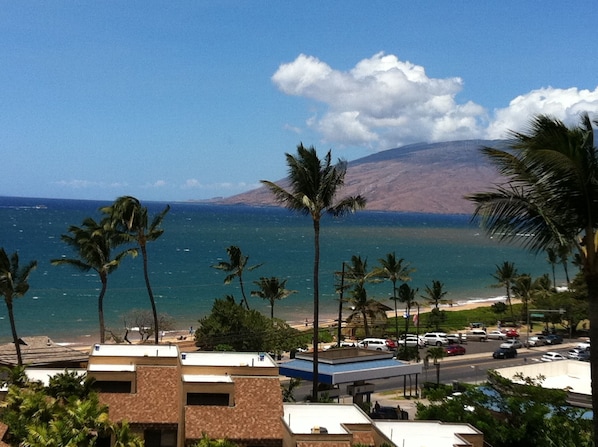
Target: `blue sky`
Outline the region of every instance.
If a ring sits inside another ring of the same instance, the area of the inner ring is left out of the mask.
[[[596,45],[597,9],[592,1],[369,1],[95,1],[0,1],[0,195],[111,200],[126,193],[144,200],[173,201],[228,196],[258,187],[260,179],[277,180],[286,176],[285,152],[294,153],[299,142],[332,152],[334,158],[356,159],[378,151],[416,142],[505,137],[506,129],[523,130],[532,114],[547,113],[574,124],[582,110],[598,117],[598,49]]]

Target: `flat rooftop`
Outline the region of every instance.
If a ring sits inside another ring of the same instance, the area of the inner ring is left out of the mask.
[[[557,361],[530,363],[526,365],[496,369],[496,372],[502,376],[514,382],[519,382],[515,375],[520,374],[524,376],[536,379],[541,375],[544,379],[537,382],[544,388],[568,390],[571,392],[584,395],[591,395],[591,386],[590,363],[576,360],[561,360]]]
[[[174,358],[178,357],[179,353],[178,347],[174,344],[170,345],[163,345],[143,344],[139,345],[119,344],[95,344],[91,350],[90,357],[144,357],[167,358]]]
[[[380,432],[390,439],[395,446],[406,447],[419,447],[423,446],[446,447],[453,447],[457,445],[466,445],[458,434],[474,434],[481,435],[481,433],[473,427],[467,424],[460,424],[444,423],[436,421],[374,421],[374,424]]]
[[[284,422],[288,425],[292,434],[311,434],[313,427],[325,428],[328,434],[347,434],[347,431],[342,424],[371,424],[371,421],[364,412],[355,405],[351,404],[289,403],[283,405]]]
[[[267,368],[278,368],[277,364],[267,353],[257,352],[237,352],[195,351],[181,354],[181,365],[186,366],[240,367],[243,366]]]

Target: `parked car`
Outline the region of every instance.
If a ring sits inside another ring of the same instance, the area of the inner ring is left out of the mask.
[[[579,342],[576,347],[576,348],[585,349],[590,349],[590,342],[588,341],[586,342]]]
[[[590,360],[590,351],[588,350],[584,350],[579,353],[578,360],[583,361],[589,362]]]
[[[560,360],[566,360],[566,359],[565,355],[555,352],[546,352],[541,358],[542,361],[547,362],[555,361]]]
[[[504,333],[499,330],[493,330],[488,332],[487,333],[487,338],[493,340],[503,340],[507,338],[506,333]]]
[[[515,339],[509,339],[500,344],[500,348],[511,348],[518,349],[523,347],[522,343],[519,340]]]
[[[355,347],[357,346],[357,342],[356,341],[348,340],[343,340],[345,341],[341,341],[340,346],[343,347]]]
[[[530,337],[527,343],[528,345],[532,347],[543,346],[546,344],[545,337],[546,336],[540,335],[536,336],[534,336]]]
[[[358,342],[357,346],[360,348],[382,351],[388,351],[396,349],[396,344],[393,340],[389,339],[377,338],[367,338]]]
[[[449,343],[456,343],[458,344],[467,342],[467,334],[463,333],[460,333],[456,334],[447,334],[446,337],[449,341]]]
[[[517,330],[510,328],[512,329],[508,329],[505,333],[508,339],[509,338],[519,338],[520,335],[519,334]]]
[[[554,345],[563,343],[563,338],[559,335],[555,334],[551,334],[546,336],[546,344]]]
[[[570,359],[579,360],[581,356],[583,356],[586,352],[589,358],[589,349],[573,348],[568,351],[567,356]]]
[[[449,356],[464,355],[466,352],[466,348],[459,344],[451,344],[445,347],[445,352],[447,356]]]
[[[446,333],[438,332],[431,332],[423,334],[423,338],[427,346],[437,346],[448,345],[449,341]]]
[[[466,335],[467,335],[467,339],[473,341],[480,341],[482,342],[487,340],[487,334],[485,330],[479,329],[473,329],[469,331],[468,331]]]
[[[494,351],[493,355],[492,355],[494,359],[500,359],[513,358],[517,357],[517,351],[516,349],[511,347],[507,348],[502,348],[502,347]]]
[[[405,337],[401,337],[401,338],[398,342],[398,347],[400,348],[406,345],[408,347],[412,347],[423,348],[427,345],[426,344],[422,337],[421,337],[414,335],[409,335]]]

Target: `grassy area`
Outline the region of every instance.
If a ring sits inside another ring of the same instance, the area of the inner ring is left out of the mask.
[[[456,332],[469,329],[470,323],[481,323],[487,327],[493,327],[497,325],[498,320],[504,321],[510,318],[510,312],[499,314],[494,312],[492,306],[485,306],[467,310],[453,310],[444,312],[446,319],[440,326],[440,330],[447,332]],[[428,326],[428,313],[422,313],[420,316],[420,332],[436,330],[434,326]],[[395,319],[391,317],[388,321],[387,326],[389,333],[395,333]],[[513,311],[516,317],[521,314],[522,308],[522,304],[514,304]],[[403,318],[399,318],[399,330],[404,332],[405,322]],[[410,322],[410,332],[415,329],[412,322]]]

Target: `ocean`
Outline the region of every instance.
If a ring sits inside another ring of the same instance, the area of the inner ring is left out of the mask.
[[[275,316],[296,324],[312,317],[313,228],[311,218],[280,208],[268,207],[226,206],[192,203],[171,203],[171,209],[163,221],[164,235],[148,245],[150,277],[158,310],[174,318],[178,330],[197,326],[198,319],[209,313],[214,300],[230,294],[241,300],[238,281],[224,285],[225,273],[211,267],[222,260],[228,261],[226,247],[236,244],[249,259],[248,266],[263,264],[259,268],[244,273],[245,289],[251,306],[269,316],[270,310],[265,300],[248,296],[258,278],[274,276],[287,280],[287,289],[297,290],[296,294],[276,303],[274,310]],[[419,289],[418,297],[433,280],[442,281],[448,298],[456,303],[472,300],[487,300],[504,295],[503,289],[492,287],[496,265],[507,261],[514,262],[519,272],[538,276],[551,271],[545,254],[533,255],[518,246],[497,243],[483,234],[478,227],[470,223],[470,216],[361,211],[339,219],[324,217],[321,230],[320,301],[322,318],[334,318],[338,311],[334,274],[355,254],[367,259],[368,267],[373,269],[387,253],[394,252],[414,269],[410,286]],[[18,250],[21,265],[37,259],[38,265],[29,278],[30,289],[25,296],[16,300],[14,305],[18,334],[22,336],[44,335],[61,342],[98,335],[97,301],[100,285],[96,272],[81,272],[69,266],[51,266],[50,259],[76,255],[61,239],[71,225],[79,226],[86,217],[100,218],[99,207],[111,204],[105,201],[95,201],[0,197],[0,245],[9,255]],[[124,260],[119,268],[109,277],[104,309],[107,326],[117,333],[124,333],[124,315],[132,309],[150,309],[140,258]],[[392,307],[392,285],[388,282],[368,286],[368,294]],[[0,302],[0,342],[10,341],[10,328],[6,307]],[[166,203],[144,202],[153,216],[165,207]]]

